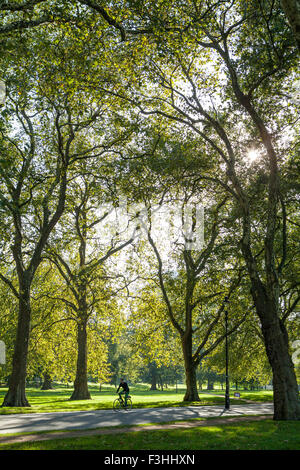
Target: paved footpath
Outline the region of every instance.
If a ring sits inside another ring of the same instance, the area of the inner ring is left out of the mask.
[[[101,410],[69,412],[41,413],[16,414],[8,415],[0,415],[0,436],[5,434],[14,433],[31,433],[43,431],[83,430],[101,428],[111,428],[117,426],[132,426],[153,423],[160,423],[174,421],[183,421],[198,418],[219,418],[225,416],[231,417],[244,415],[251,416],[260,414],[267,415],[273,415],[273,403],[252,403],[254,404],[236,405],[231,405],[230,411],[224,411],[224,406],[198,406],[163,408],[147,408],[116,412],[112,410]]]

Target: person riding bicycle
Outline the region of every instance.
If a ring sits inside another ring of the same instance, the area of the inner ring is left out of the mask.
[[[127,399],[129,395],[129,390],[130,392],[128,385],[124,380],[123,377],[120,382],[119,386],[116,393],[118,392],[121,399],[121,395],[125,394],[125,406],[127,406]],[[123,390],[119,393],[119,390],[122,386]]]

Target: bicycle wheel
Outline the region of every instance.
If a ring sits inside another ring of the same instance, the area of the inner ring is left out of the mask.
[[[122,406],[120,401],[121,400],[117,398],[117,399],[114,400],[113,405],[113,409],[116,411],[120,411]]]
[[[127,410],[131,410],[132,408],[132,402],[130,398],[127,398],[127,406],[125,406],[123,407]]]

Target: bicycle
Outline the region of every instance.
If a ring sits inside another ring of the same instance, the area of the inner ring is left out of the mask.
[[[119,393],[119,398],[116,398],[113,403],[113,407],[114,411],[120,411],[122,408],[126,410],[131,410],[132,408],[132,402],[131,397],[132,396],[128,395],[127,400],[127,405],[125,405],[125,401]]]

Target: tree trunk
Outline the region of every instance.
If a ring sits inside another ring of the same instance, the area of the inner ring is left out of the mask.
[[[274,420],[300,420],[300,402],[297,382],[293,364],[289,352],[288,335],[285,327],[278,314],[278,303],[276,299],[276,290],[273,296],[270,288],[268,292],[262,285],[252,283],[252,294],[257,313],[260,319],[262,332],[267,356],[273,372],[273,390],[274,412]]]
[[[30,283],[23,279],[23,281],[20,285],[19,311],[17,331],[12,366],[12,372],[9,381],[9,388],[4,398],[2,406],[11,407],[28,407],[30,405],[26,397],[26,382],[27,362],[30,327],[31,316],[30,295]]]
[[[155,364],[152,364],[150,367],[151,381],[151,385],[150,390],[155,391],[157,390],[157,369]]]
[[[196,372],[196,368],[193,364],[185,367],[186,377],[186,387],[187,385],[186,392],[184,397],[184,401],[200,401],[200,400],[197,388]]]
[[[77,362],[76,377],[74,383],[74,390],[70,400],[78,400],[91,399],[91,397],[88,389],[87,376],[87,341],[86,322],[78,322],[77,338],[78,350]]]
[[[264,242],[265,265],[262,274],[252,253],[251,234],[252,230],[248,197],[244,192],[235,172],[233,160],[227,162],[227,173],[234,187],[243,215],[243,236],[240,243],[243,255],[246,262],[252,286],[251,291],[258,316],[260,318],[267,356],[273,372],[274,390],[274,420],[300,419],[300,407],[298,389],[293,365],[288,350],[288,338],[284,327],[281,323],[278,313],[278,304],[281,270],[285,263],[285,257],[284,252],[278,267],[275,251],[275,240],[279,215],[277,207],[280,196],[280,175],[278,167],[278,159],[272,141],[272,136],[255,108],[249,95],[243,93],[239,85],[239,77],[227,50],[222,50],[219,43],[215,42],[214,46],[224,61],[230,74],[233,91],[239,104],[246,110],[258,131],[268,157],[269,174],[267,210],[265,226],[266,232]],[[294,21],[298,12],[298,4],[297,0],[285,1],[281,0],[288,17],[293,14],[292,28],[298,25]],[[265,280],[265,284],[261,281],[260,273]],[[233,157],[234,150],[230,148]]]
[[[258,317],[261,323],[261,328],[267,356],[273,373],[274,420],[300,420],[300,405],[298,387],[293,364],[289,353],[288,336],[287,332],[283,323],[279,317],[278,303],[279,293],[279,284],[278,275],[275,270],[272,255],[272,243],[269,237],[265,239],[266,263],[265,262],[266,285],[259,279],[258,270],[254,259],[251,254],[249,246],[249,234],[248,237],[248,243],[242,243],[242,251],[247,264],[249,274],[251,281],[251,292]]]
[[[289,352],[287,334],[284,326],[277,315],[267,319],[261,317],[262,326],[262,330],[265,341],[266,352],[272,369],[273,374],[274,420],[300,420],[300,407],[299,394],[297,382],[293,364]]]
[[[162,392],[163,390],[163,380],[161,376],[162,375],[158,375],[158,379],[160,386]]]
[[[186,392],[184,397],[184,401],[200,401],[197,388],[197,380],[196,375],[197,365],[194,363],[192,353],[192,334],[186,334],[182,338],[182,344],[184,360],[185,365],[186,385]]]
[[[76,227],[77,233],[80,239],[79,253],[80,263],[80,273],[77,286],[79,297],[77,315],[78,315],[77,332],[77,343],[78,347],[77,364],[76,376],[74,384],[74,391],[70,399],[73,400],[77,400],[92,399],[88,390],[87,375],[87,332],[86,327],[88,318],[87,295],[87,287],[88,281],[84,273],[84,269],[86,261],[86,233],[87,229],[86,222],[86,204],[84,203],[80,213],[79,208],[76,213]],[[80,225],[80,215],[83,218]]]
[[[208,379],[207,390],[214,390],[214,380],[213,380],[209,378]]]
[[[41,390],[49,390],[53,389],[52,383],[52,379],[49,373],[47,372],[45,373],[44,374],[44,380],[42,385]]]

